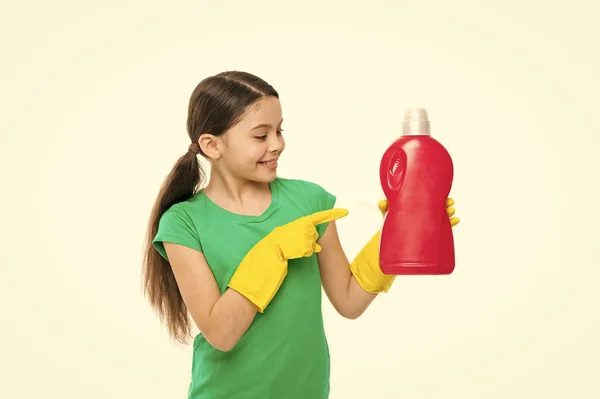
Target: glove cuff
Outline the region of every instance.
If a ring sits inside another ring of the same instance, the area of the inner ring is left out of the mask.
[[[362,249],[353,261],[350,266],[351,271],[360,286],[367,292],[375,294],[383,292],[388,292],[395,279],[396,275],[387,275],[382,272],[379,263],[379,253],[380,231],[378,231],[367,243]]]
[[[268,235],[255,246],[244,258],[228,283],[228,287],[236,291],[245,297],[257,306],[259,312],[263,313],[268,305],[275,296],[287,274],[288,262],[281,257],[279,250],[275,248],[275,243],[272,235]]]

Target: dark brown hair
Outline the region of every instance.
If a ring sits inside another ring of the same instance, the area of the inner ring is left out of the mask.
[[[169,264],[153,247],[152,242],[157,232],[161,217],[172,205],[190,198],[204,185],[206,174],[194,151],[189,150],[177,160],[172,170],[166,178],[161,188],[151,213],[145,241],[143,273],[143,283],[144,293],[153,309],[157,312],[161,321],[166,324],[170,336],[180,342],[185,343],[191,332],[190,323],[186,307]],[[250,106],[264,96],[279,96],[277,91],[262,79],[246,72],[228,71],[206,78],[199,83],[191,95],[188,108],[187,131],[192,144],[197,142],[202,134],[221,135],[233,126]]]

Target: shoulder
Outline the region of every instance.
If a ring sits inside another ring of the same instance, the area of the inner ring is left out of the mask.
[[[168,208],[162,215],[159,220],[156,233],[153,239],[153,246],[166,258],[163,242],[170,242],[186,246],[202,252],[197,225],[197,219],[194,215],[194,199],[174,204]]]
[[[177,203],[168,208],[162,215],[160,219],[159,225],[162,230],[166,229],[175,228],[182,225],[189,225],[193,224],[193,209],[190,205],[190,200],[178,203]]]

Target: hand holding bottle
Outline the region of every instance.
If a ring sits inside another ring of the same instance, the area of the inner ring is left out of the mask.
[[[446,210],[448,215],[450,219],[450,223],[452,227],[456,226],[460,222],[460,218],[452,217],[455,213],[455,209],[453,206],[455,202],[452,198],[447,198],[446,203]],[[388,201],[384,199],[378,202],[378,206],[383,216],[386,214],[388,207]]]

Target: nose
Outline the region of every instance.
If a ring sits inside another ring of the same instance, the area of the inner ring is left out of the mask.
[[[275,152],[280,153],[283,151],[285,144],[283,137],[280,135],[271,135],[269,141],[269,151],[271,152]]]

